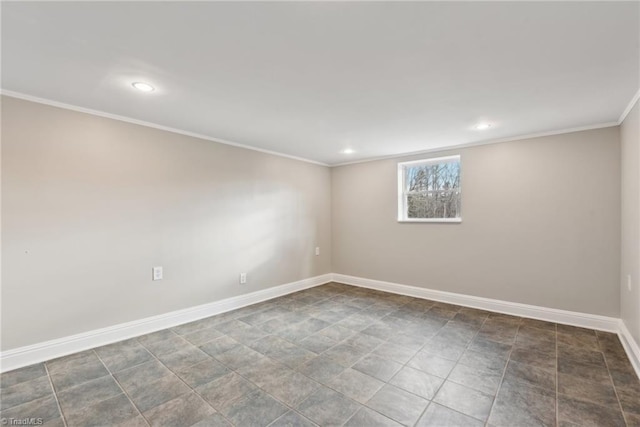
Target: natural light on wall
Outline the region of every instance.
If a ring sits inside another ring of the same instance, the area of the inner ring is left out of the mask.
[[[398,221],[405,222],[461,222],[461,216],[460,155],[398,163]]]

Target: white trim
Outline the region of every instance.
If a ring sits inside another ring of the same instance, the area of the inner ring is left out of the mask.
[[[340,283],[392,293],[480,309],[490,311],[574,326],[609,332],[617,334],[638,377],[640,378],[640,346],[634,339],[621,319],[610,317],[570,311],[480,297],[435,290],[383,281],[363,278],[341,274],[332,273],[332,281]]]
[[[331,274],[325,274],[246,294],[233,297],[210,303],[99,329],[6,351],[0,352],[0,373],[70,354],[142,335],[219,314],[309,288],[330,282],[332,278]]]
[[[500,300],[441,291],[406,285],[357,277],[334,273],[332,277],[335,282],[388,292],[403,295],[447,303],[517,316],[535,319],[615,333],[619,332],[619,319],[611,317],[568,311]]]
[[[518,141],[523,140],[564,134],[583,131],[599,129],[618,126],[619,122],[607,122],[598,124],[572,128],[563,129],[545,132],[528,134],[517,136],[498,139],[480,141],[433,148],[419,151],[387,155],[374,157],[346,162],[331,164],[330,167],[337,167],[383,160],[394,159],[449,151],[478,146]]]
[[[631,334],[627,328],[626,325],[622,319],[619,319],[619,330],[618,334],[623,346],[638,377],[640,378],[640,347]]]
[[[461,212],[458,212],[459,216],[454,218],[408,218],[408,198],[406,189],[407,185],[406,178],[406,172],[407,168],[423,165],[431,165],[440,164],[457,163],[461,169],[461,154],[440,157],[432,157],[411,161],[397,162],[398,184],[398,210],[397,221],[400,223],[406,222],[411,223],[459,223],[462,221],[460,216]],[[453,188],[449,191],[456,191],[460,194],[462,190],[460,182],[457,188]],[[438,192],[441,190],[432,190],[428,192]],[[461,172],[459,169],[459,176]]]
[[[322,166],[329,167],[330,165],[318,161],[286,154],[274,151],[212,137],[184,130],[161,125],[154,123],[87,108],[77,106],[17,92],[0,89],[0,94],[6,96],[46,105],[111,119],[133,124],[152,128],[173,133],[210,141],[222,144],[259,152],[276,156],[314,164]]]
[[[622,123],[633,108],[640,98],[640,89],[639,89],[634,96],[630,101],[626,108],[621,115],[618,121],[618,125],[622,124]]]
[[[327,167],[336,167],[382,160],[413,156],[447,151],[477,146],[516,141],[575,132],[605,128],[619,125],[624,119],[640,96],[640,91],[636,94],[618,122],[609,122],[579,127],[563,129],[504,138],[466,143],[417,151],[373,157],[354,161],[329,164],[314,160],[259,148],[252,146],[233,142],[179,129],[96,110],[77,106],[4,89],[0,89],[0,95],[11,97],[60,108],[112,119],[124,122],[152,128],[236,147],[259,152]]]
[[[621,319],[505,301],[435,290],[339,274],[331,273],[302,280],[247,294],[229,298],[219,301],[113,326],[6,351],[0,353],[0,373],[81,351],[116,342],[201,319],[334,281],[355,286],[475,308],[529,318],[617,333],[636,372],[640,378],[640,349]]]
[[[463,219],[459,217],[457,218],[420,218],[400,219],[396,222],[403,223],[461,223]]]
[[[417,160],[403,162],[399,162],[397,166],[410,166],[434,164],[445,163],[451,163],[460,162],[460,154],[455,155],[440,157],[433,157]]]

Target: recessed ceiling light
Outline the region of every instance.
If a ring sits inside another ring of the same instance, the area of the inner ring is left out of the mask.
[[[155,88],[149,84],[148,83],[140,82],[135,82],[131,85],[135,88],[143,92],[151,92],[155,90]]]
[[[354,150],[350,148],[347,148],[341,151],[344,154],[350,154],[354,153]]]
[[[475,126],[476,131],[477,130],[485,130],[489,129],[492,125],[489,123],[480,123]]]

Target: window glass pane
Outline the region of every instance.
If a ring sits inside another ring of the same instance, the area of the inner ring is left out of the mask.
[[[439,192],[411,193],[407,194],[407,218],[411,219],[428,218],[460,218],[460,212],[461,193],[457,191],[437,191]]]
[[[404,219],[443,219],[460,218],[461,195],[460,186],[460,163],[459,158],[446,158],[442,162],[434,161],[422,163],[413,163],[402,165],[403,177],[403,183]]]
[[[420,191],[447,190],[455,189],[459,187],[460,171],[460,162],[453,162],[417,165],[415,166],[407,166],[405,169],[406,176],[405,181],[406,187],[405,191],[411,192]]]

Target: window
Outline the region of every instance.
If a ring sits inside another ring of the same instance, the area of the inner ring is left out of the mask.
[[[461,214],[460,161],[460,156],[445,157],[398,163],[398,221],[435,222],[461,222]]]

